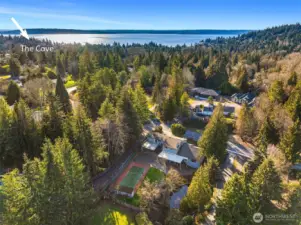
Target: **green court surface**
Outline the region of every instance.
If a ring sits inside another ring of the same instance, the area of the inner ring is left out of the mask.
[[[144,171],[144,168],[139,167],[135,166],[133,166],[128,172],[127,174],[122,180],[119,185],[121,187],[123,187],[134,188],[137,183],[141,177]]]

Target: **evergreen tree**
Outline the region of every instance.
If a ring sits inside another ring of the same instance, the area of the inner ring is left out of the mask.
[[[266,117],[266,118],[259,131],[257,138],[257,146],[260,151],[265,155],[266,155],[266,150],[269,144],[275,144],[278,142],[279,138],[277,132],[277,131],[269,117]]]
[[[297,120],[292,127],[289,128],[289,129],[284,135],[281,139],[279,146],[279,147],[283,152],[288,160],[293,163],[294,163],[300,158],[301,146],[301,135],[300,124],[299,120]]]
[[[183,117],[187,117],[189,114],[189,94],[188,96],[187,92],[184,92],[181,97],[180,104],[180,113]]]
[[[42,140],[41,139],[40,130],[35,121],[32,112],[23,100],[22,100],[14,105],[12,126],[11,133],[11,141],[10,139],[11,147],[14,152],[15,161],[19,166],[23,161],[23,154],[25,154],[31,159],[40,155],[40,149]]]
[[[10,167],[14,166],[15,158],[17,154],[15,153],[16,149],[12,148],[12,137],[13,132],[11,131],[15,128],[12,127],[13,121],[13,115],[12,111],[7,103],[4,99],[5,98],[0,98],[0,164],[4,166]]]
[[[127,88],[125,88],[121,91],[121,95],[117,103],[117,125],[123,130],[124,138],[124,149],[131,149],[133,146],[139,139],[142,132],[142,128],[140,119],[138,114],[134,107],[134,104],[128,93],[128,92]]]
[[[14,77],[19,76],[20,74],[21,69],[19,60],[16,58],[12,58],[9,60],[9,64],[10,74]]]
[[[149,69],[145,66],[144,65],[139,68],[138,72],[140,79],[140,83],[143,88],[146,88],[151,86],[152,84],[152,75],[150,69]]]
[[[237,174],[234,174],[227,182],[223,188],[221,198],[217,200],[216,218],[217,224],[224,224],[241,225],[250,224],[253,222],[252,217],[253,213],[250,212],[249,203],[249,197],[247,185],[245,181],[244,177]]]
[[[223,107],[220,103],[214,111],[214,112],[209,122],[206,127],[204,132],[201,138],[199,139],[198,144],[201,150],[201,154],[203,154],[207,157],[215,156],[214,157],[220,162],[218,163],[222,163],[226,155],[226,151],[228,136],[228,130],[226,122],[223,113]]]
[[[126,84],[129,78],[129,76],[126,71],[122,70],[124,71],[120,71],[117,75],[118,80],[122,86]]]
[[[115,110],[113,105],[107,97],[106,99],[102,104],[98,114],[99,114],[100,117],[104,119],[114,120],[115,118]]]
[[[253,206],[258,208],[264,208],[269,204],[271,200],[279,200],[281,197],[281,190],[282,192],[281,183],[281,179],[274,165],[273,161],[269,159],[265,159],[262,163],[257,169],[254,173],[251,182],[251,187],[250,191],[253,199]]]
[[[269,98],[272,102],[279,103],[283,103],[285,96],[285,95],[283,87],[283,82],[278,80],[277,80],[272,83],[270,88],[269,89],[268,94]]]
[[[163,121],[172,121],[174,118],[176,114],[177,107],[176,104],[176,100],[170,97],[163,102],[162,106],[159,106],[161,110],[160,115]]]
[[[103,143],[102,142],[102,137],[100,133],[97,133],[97,138],[92,131],[91,126],[92,125],[91,121],[87,116],[83,108],[80,105],[76,110],[74,115],[70,119],[70,124],[71,128],[66,130],[66,135],[69,139],[74,141],[73,146],[78,150],[80,155],[83,159],[84,162],[91,177],[95,176],[99,170],[105,156]]]
[[[90,73],[94,72],[94,68],[91,57],[91,54],[90,54],[88,49],[86,47],[85,49],[81,55],[80,54],[79,61],[79,77],[82,78],[87,74],[85,73]]]
[[[15,102],[19,101],[20,97],[20,89],[18,85],[13,81],[10,81],[9,85],[8,86],[7,93],[7,97],[6,99],[9,105],[13,105]]]
[[[135,89],[131,91],[132,99],[134,107],[138,115],[141,122],[142,123],[144,123],[148,121],[150,114],[150,112],[148,108],[148,104],[147,100],[146,95],[143,89],[140,85],[137,85]]]
[[[53,141],[58,137],[62,137],[63,135],[63,125],[65,117],[65,116],[60,103],[58,99],[53,95],[49,93],[48,100],[48,105],[47,110],[45,110],[43,114],[42,125],[42,132],[43,136],[48,138],[52,141]]]
[[[206,165],[199,168],[194,175],[188,189],[186,197],[182,200],[181,205],[181,207],[182,211],[186,211],[185,208],[189,208],[189,211],[193,211],[198,210],[199,212],[203,212],[204,208],[204,207],[210,200],[212,196],[213,192],[213,188],[215,180],[215,173],[217,166],[218,162],[212,158],[210,158],[206,164]]]
[[[157,104],[161,104],[163,100],[162,92],[161,87],[161,80],[160,82],[161,76],[159,75],[158,74],[155,78],[155,82],[152,94],[152,102]]]
[[[61,60],[60,54],[58,53],[57,52],[56,65],[56,73],[57,77],[65,77],[65,71],[66,71],[64,66]]]
[[[57,79],[56,86],[55,94],[58,98],[62,106],[63,111],[66,113],[68,113],[72,111],[72,107],[69,99],[69,95],[65,87],[62,79],[60,75],[57,75]]]
[[[195,77],[195,86],[198,87],[205,87],[206,85],[206,76],[204,71],[202,67],[200,66],[198,67],[197,67],[194,75]]]
[[[17,169],[3,176],[3,182],[2,193],[4,197],[4,203],[3,220],[4,224],[38,225],[39,224],[80,224],[81,220],[86,217],[92,205],[93,190],[88,184],[88,178],[84,171],[84,167],[78,154],[72,147],[70,143],[65,139],[57,139],[54,145],[47,141],[43,148],[43,160],[36,159],[31,161],[27,159],[23,167],[23,173],[21,177]]]
[[[299,82],[294,90],[291,92],[289,97],[285,104],[285,107],[291,116],[293,120],[301,119],[301,82]]]
[[[141,63],[140,56],[135,56],[133,63],[135,70],[138,71],[138,70],[141,65]]]

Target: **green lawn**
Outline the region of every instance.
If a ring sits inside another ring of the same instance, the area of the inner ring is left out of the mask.
[[[110,203],[106,203],[99,208],[95,213],[90,222],[89,225],[135,225],[134,215],[133,215],[120,207],[120,206]]]
[[[161,181],[164,177],[165,176],[163,172],[155,168],[151,167],[148,171],[146,175],[145,179],[150,179],[148,180],[152,183],[157,181]]]

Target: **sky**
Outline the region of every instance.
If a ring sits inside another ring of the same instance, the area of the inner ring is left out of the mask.
[[[78,29],[150,29],[154,30],[175,29],[242,29],[255,30],[283,24],[290,24],[301,22],[301,0],[172,0],[105,0],[40,0],[0,0],[0,29],[16,29],[15,25],[11,22],[10,18],[14,17],[23,28],[55,28]]]

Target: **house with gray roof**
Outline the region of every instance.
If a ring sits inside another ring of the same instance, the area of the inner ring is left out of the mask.
[[[192,96],[196,98],[201,100],[205,100],[209,98],[210,96],[214,99],[218,100],[219,96],[220,96],[218,92],[212,89],[209,89],[201,87],[197,87],[190,90],[191,97]]]

